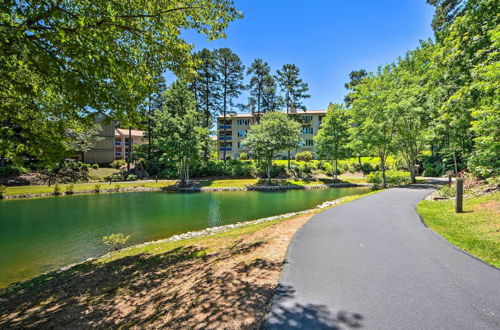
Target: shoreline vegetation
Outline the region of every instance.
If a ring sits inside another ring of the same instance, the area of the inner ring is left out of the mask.
[[[313,209],[178,235],[162,240],[139,244],[45,274],[24,282],[14,284],[0,291],[0,327],[30,327],[47,328],[63,326],[68,327],[132,327],[185,327],[190,328],[208,326],[222,328],[260,327],[263,323],[278,282],[288,245],[295,232],[315,214],[329,208],[375,193],[370,192],[366,194],[352,195],[324,203]]]
[[[372,186],[366,182],[366,178],[358,177],[340,177],[340,180],[324,179],[299,180],[297,179],[273,179],[270,185],[267,180],[251,179],[193,180],[191,185],[187,186],[183,186],[179,185],[179,181],[173,180],[141,181],[116,183],[104,183],[59,184],[50,186],[46,185],[14,186],[7,187],[3,199],[14,199],[48,197],[65,196],[81,194],[111,193],[134,192],[166,191],[175,192],[203,192],[226,191],[269,191],[303,189],[317,189],[339,187]],[[56,188],[59,192],[54,192]]]

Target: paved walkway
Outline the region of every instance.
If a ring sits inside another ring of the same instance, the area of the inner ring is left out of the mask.
[[[500,329],[500,271],[476,259],[456,248],[439,235],[424,226],[415,210],[415,205],[432,191],[421,186],[412,188],[400,188],[387,190],[333,208],[315,215],[294,237],[287,253],[287,263],[281,276],[279,289],[272,306],[267,325],[267,329],[345,329],[354,328],[377,329]]]

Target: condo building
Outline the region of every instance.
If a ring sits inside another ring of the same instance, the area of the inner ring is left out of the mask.
[[[251,155],[251,151],[244,145],[244,140],[251,126],[258,121],[256,113],[249,113],[247,114],[238,114],[230,116],[226,116],[226,122],[222,116],[217,117],[218,159],[222,160],[224,156],[224,150],[226,153],[226,158],[238,159],[241,153],[246,153]],[[318,132],[323,118],[326,114],[326,110],[310,110],[308,111],[298,111],[293,113],[303,124],[301,135],[302,139],[301,146],[295,150],[290,150],[292,158],[296,153],[304,151],[309,151],[315,155],[316,149],[313,138]],[[276,157],[286,159],[288,154],[287,152],[283,152]]]

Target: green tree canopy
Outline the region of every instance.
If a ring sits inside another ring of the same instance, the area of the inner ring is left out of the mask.
[[[299,147],[300,139],[301,125],[297,122],[293,120],[286,114],[279,112],[270,112],[263,115],[260,122],[251,126],[248,135],[244,141],[245,145],[249,147],[252,153],[259,159],[265,160],[267,165],[267,170],[268,180],[272,179],[271,178],[272,162],[277,153],[291,149],[295,149]]]
[[[150,76],[159,76],[167,69],[180,76],[192,74],[192,45],[183,40],[181,31],[192,28],[212,39],[222,37],[229,22],[241,16],[230,0],[166,0],[150,1],[128,0],[107,1],[101,0],[42,0],[38,1],[6,0],[0,8],[0,154],[10,159],[21,158],[28,155],[41,159],[59,159],[64,148],[61,143],[66,138],[64,132],[71,130],[83,130],[82,126],[92,123],[97,112],[127,124],[135,118],[134,114],[148,92],[147,85]]]
[[[287,113],[289,113],[291,109],[300,109],[304,110],[307,108],[302,104],[303,99],[311,97],[307,93],[309,89],[307,84],[299,77],[300,73],[300,69],[296,65],[292,64],[285,64],[282,69],[277,71],[276,79],[280,87],[282,92],[284,93],[283,100],[286,107]]]
[[[329,160],[332,164],[332,174],[335,180],[337,179],[338,169],[338,160],[348,156],[349,150],[348,144],[349,140],[349,136],[350,120],[346,109],[341,105],[331,103],[328,108],[326,116],[322,119],[322,123],[317,135],[314,138],[318,154],[322,159]]]

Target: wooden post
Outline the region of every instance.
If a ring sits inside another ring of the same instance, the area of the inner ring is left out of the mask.
[[[450,187],[452,183],[452,177],[451,173],[448,173],[448,183]]]
[[[457,178],[456,181],[456,213],[462,213],[463,211],[463,179],[461,178]]]

